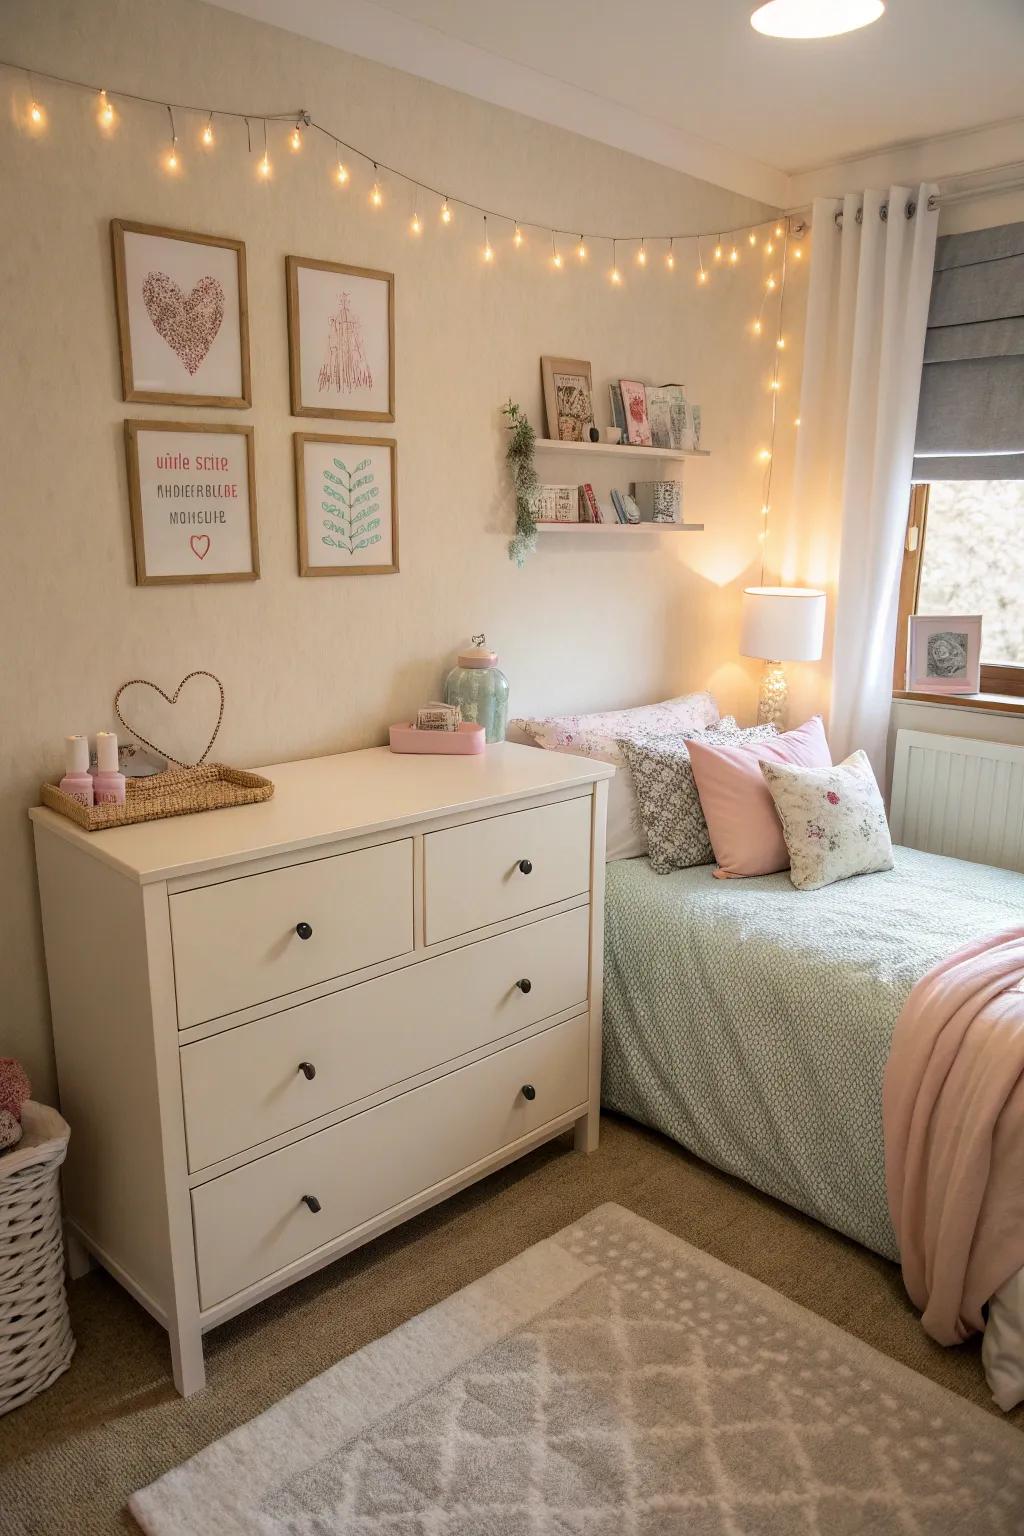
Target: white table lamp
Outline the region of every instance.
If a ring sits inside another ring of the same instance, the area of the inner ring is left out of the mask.
[[[758,723],[773,723],[781,729],[785,727],[788,689],[782,661],[818,661],[822,654],[826,599],[824,591],[806,588],[761,586],[744,589],[742,600],[740,654],[768,661],[761,686],[758,704]]]

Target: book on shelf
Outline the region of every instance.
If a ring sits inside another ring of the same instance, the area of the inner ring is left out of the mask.
[[[580,520],[586,522],[601,523],[602,519],[599,506],[592,485],[584,482],[579,488],[579,498]]]
[[[617,512],[611,499],[609,498],[598,503],[602,523],[612,525],[616,524],[620,521]]]

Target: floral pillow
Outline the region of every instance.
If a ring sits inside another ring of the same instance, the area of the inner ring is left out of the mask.
[[[868,756],[859,750],[833,768],[812,769],[762,761],[761,770],[779,815],[790,858],[792,883],[800,890],[813,890],[855,875],[892,869],[894,864],[891,840],[882,799]]]
[[[681,731],[669,736],[650,735],[636,740],[621,738],[618,744],[633,779],[641,821],[646,833],[651,867],[657,874],[714,862],[714,855],[690,762],[688,744],[693,740],[715,745],[746,746],[771,739],[778,734],[774,725],[742,728],[729,715],[703,730]]]
[[[537,719],[510,720],[507,739],[611,763],[617,771],[609,786],[607,821],[607,856],[608,860],[641,856],[648,852],[647,840],[638,811],[632,780],[618,743],[622,737],[641,739],[705,727],[720,718],[712,695],[702,691],[652,705],[580,715],[568,715]]]

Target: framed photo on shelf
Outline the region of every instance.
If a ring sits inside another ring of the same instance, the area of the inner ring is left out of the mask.
[[[548,438],[574,442],[589,441],[589,432],[594,423],[591,363],[583,360],[541,356],[541,370]]]
[[[127,419],[125,427],[130,513],[137,585],[256,580],[260,575],[253,449],[253,427],[242,425]]]
[[[647,411],[646,387],[642,382],[625,380],[619,380],[626,420],[628,441],[632,446],[652,447],[652,433]]]
[[[972,694],[980,691],[982,616],[910,615],[907,674],[907,691],[947,694]]]
[[[397,447],[395,439],[295,432],[294,437],[299,564],[299,576],[383,575],[398,572]]]
[[[395,421],[395,364],[394,275],[388,272],[287,255],[286,266],[291,402],[292,415],[386,422]]]
[[[250,370],[245,245],[239,240],[117,220],[111,220],[111,231],[123,396],[129,402],[246,408],[252,405]]]

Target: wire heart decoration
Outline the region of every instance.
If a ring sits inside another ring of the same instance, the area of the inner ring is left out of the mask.
[[[173,693],[169,694],[158,685],[146,679],[136,678],[123,683],[116,692],[113,703],[114,711],[122,727],[141,744],[181,767],[197,767],[205,761],[216,739],[222,724],[225,702],[224,686],[216,675],[204,669],[197,669],[186,675],[179,683]],[[176,704],[186,684],[198,677],[208,677],[215,683],[219,691],[219,706],[217,718],[213,731],[201,756],[193,763],[185,763],[142,735],[126,721],[121,711],[119,701],[126,690],[137,685],[151,689],[172,706]]]

